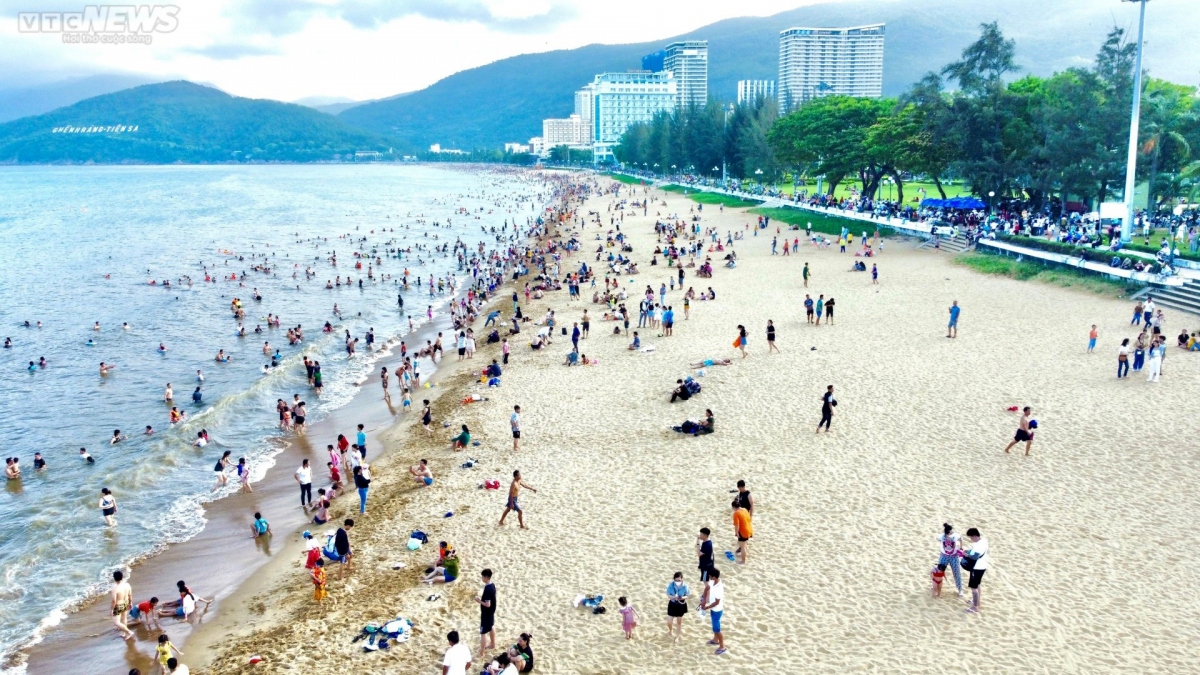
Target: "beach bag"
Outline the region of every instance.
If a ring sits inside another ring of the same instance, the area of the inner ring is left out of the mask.
[[[964,556],[961,560],[960,565],[964,570],[971,571],[975,569],[976,559],[974,558]]]
[[[740,336],[734,340],[732,344],[733,348],[739,348],[741,345],[741,340]]]
[[[326,542],[322,549],[323,555],[331,560],[336,561],[341,559],[336,549],[335,539],[335,535],[331,534],[326,535]]]

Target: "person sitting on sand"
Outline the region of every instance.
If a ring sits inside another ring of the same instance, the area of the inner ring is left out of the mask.
[[[445,546],[440,548],[439,561],[432,567],[426,569],[425,574],[421,579],[423,583],[431,584],[446,584],[453,583],[459,575],[459,561],[453,548]]]
[[[704,422],[700,423],[690,420],[685,421],[682,425],[671,427],[675,432],[690,434],[696,436],[710,434],[715,431],[715,421],[713,413],[710,409],[705,409],[706,417]]]
[[[633,336],[633,340],[631,344],[626,348],[629,350],[637,350],[641,348],[641,343],[639,333],[636,331],[634,331]]]
[[[713,366],[727,366],[732,365],[732,361],[729,359],[706,359],[695,363],[689,364],[689,367],[695,369]]]
[[[464,424],[460,426],[462,430],[460,434],[451,439],[453,450],[460,450],[465,448],[471,443],[471,437],[468,426]]]
[[[670,402],[674,403],[677,399],[687,401],[691,396],[690,392],[682,379],[678,379],[676,388],[672,392]]]
[[[564,363],[564,365],[569,366],[573,366],[578,364],[579,356],[578,352],[571,351],[567,353]]]
[[[416,483],[426,486],[431,486],[434,480],[431,471],[428,466],[426,459],[421,459],[418,465],[409,466],[410,473]]]

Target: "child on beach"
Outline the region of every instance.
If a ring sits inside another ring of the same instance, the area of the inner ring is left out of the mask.
[[[1093,324],[1089,333],[1089,338],[1088,342],[1087,353],[1093,353],[1098,337],[1097,326]]]
[[[618,600],[620,607],[619,612],[622,618],[622,628],[625,634],[626,639],[633,639],[633,632],[637,625],[638,620],[640,617],[635,608],[628,602],[626,597],[622,596]]]
[[[317,559],[311,573],[311,578],[314,585],[314,601],[319,603],[328,598],[329,595],[326,589],[326,573],[324,569],[324,559]]]
[[[164,633],[159,635],[156,650],[156,658],[160,666],[160,674],[166,675],[170,672],[168,668],[168,662],[172,657],[172,652],[182,657],[184,653],[180,651],[170,642],[167,634]]]
[[[253,492],[249,482],[250,474],[246,458],[242,457],[238,459],[237,472],[241,486],[241,490],[245,492]]]
[[[945,574],[945,570],[936,565],[931,569],[932,592],[932,597],[940,597]]]
[[[264,518],[262,516],[261,512],[254,512],[254,521],[252,525],[252,535],[254,539],[258,539],[259,537],[272,535],[268,521]]]

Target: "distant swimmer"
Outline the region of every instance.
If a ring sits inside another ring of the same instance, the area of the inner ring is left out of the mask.
[[[214,360],[218,362],[225,363],[230,362],[230,356],[225,353],[223,349],[220,349]]]
[[[126,322],[127,323],[123,323],[122,328],[125,330],[130,330],[130,325]]]
[[[110,440],[110,445],[114,445],[118,443],[127,439],[127,436],[122,434],[119,429],[114,430],[112,438]]]
[[[98,321],[94,323],[93,330],[96,331],[101,331],[100,324]]]
[[[202,396],[201,387],[197,386],[192,394],[192,398],[193,402],[198,404],[202,402]]]
[[[147,425],[145,428],[144,435],[151,435],[155,433],[155,432],[151,425]]]
[[[183,411],[179,411],[177,407],[172,407],[170,414],[170,423],[173,425],[185,420],[186,418],[186,412]]]
[[[34,361],[29,361],[29,365],[27,370],[31,371],[35,371],[37,368],[37,366]]]
[[[100,363],[99,371],[102,376],[108,374],[111,369],[116,366],[113,364],[107,364],[104,362]]]
[[[90,465],[95,463],[95,461],[85,448],[80,448],[79,455],[80,453],[80,459],[84,461]]]
[[[169,402],[173,401],[173,389],[171,383],[167,383],[166,388],[164,394],[164,401]]]
[[[12,343],[11,338],[6,338],[4,344],[4,348],[8,349],[12,347]]]
[[[39,472],[44,471],[47,467],[46,463],[40,452],[35,452],[33,461],[34,469]]]
[[[47,365],[47,361],[45,357],[43,356],[44,357],[40,357],[38,364],[41,368],[45,368]]]
[[[195,372],[197,372],[197,381],[203,382],[205,379],[201,369],[199,369]]]

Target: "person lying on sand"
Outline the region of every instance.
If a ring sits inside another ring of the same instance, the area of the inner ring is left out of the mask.
[[[690,364],[689,367],[694,368],[700,368],[714,366],[727,366],[732,365],[732,361],[729,359],[707,359],[694,363]]]

